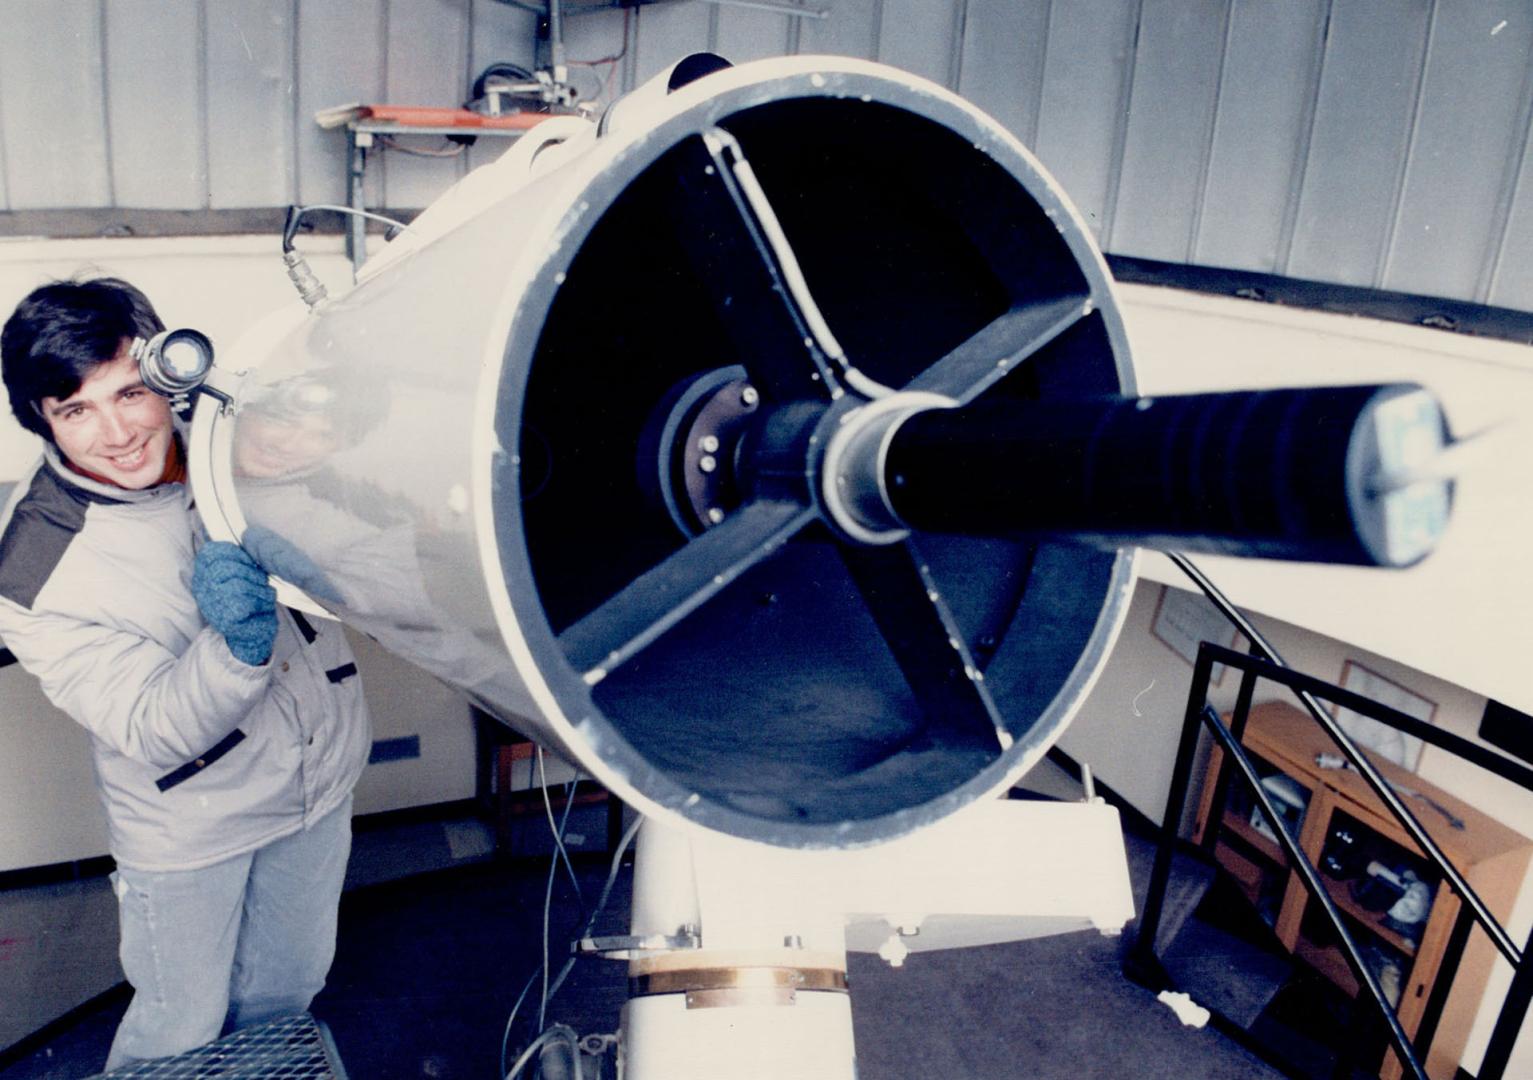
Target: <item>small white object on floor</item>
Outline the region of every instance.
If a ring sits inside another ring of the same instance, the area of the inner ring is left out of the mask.
[[[1181,992],[1163,991],[1158,994],[1158,1000],[1169,1007],[1186,1026],[1201,1028],[1206,1025],[1211,1015],[1209,1010],[1193,1002],[1188,994]]]

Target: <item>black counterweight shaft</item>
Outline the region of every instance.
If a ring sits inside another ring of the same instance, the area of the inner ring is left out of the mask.
[[[988,535],[1061,534],[1105,546],[1136,545],[1247,556],[1372,565],[1404,565],[1423,556],[1446,521],[1448,482],[1414,482],[1391,490],[1391,478],[1444,443],[1445,433],[1437,403],[1417,386],[1399,385],[1266,390],[1150,398],[1106,397],[1040,401],[988,398],[962,408],[923,410],[905,419],[888,443],[883,479],[888,505],[903,524],[918,531]]]

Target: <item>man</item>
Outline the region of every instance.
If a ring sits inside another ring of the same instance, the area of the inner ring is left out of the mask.
[[[99,794],[106,808],[120,911],[122,964],[135,994],[114,1040],[106,1067],[181,1053],[236,1028],[304,1009],[322,986],[333,955],[337,907],[350,841],[351,792],[369,754],[369,725],[355,666],[339,627],[278,608],[264,571],[236,544],[206,542],[186,485],[182,446],[168,401],[143,386],[129,348],[164,328],[144,295],[126,282],[106,278],[41,286],[22,301],[0,332],[0,369],[16,419],[45,441],[43,458],[19,484],[0,520],[0,639],[38,680],[51,700],[90,732]]]

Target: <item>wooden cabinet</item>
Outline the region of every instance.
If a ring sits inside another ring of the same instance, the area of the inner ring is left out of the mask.
[[[558,761],[547,770],[558,772],[545,803],[534,762],[536,745],[482,711],[474,709],[477,755],[476,802],[480,812],[495,826],[497,852],[502,856],[547,855],[553,836],[544,819],[549,812],[565,817],[566,797],[560,788],[571,770]],[[623,832],[623,803],[587,777],[574,797],[575,815],[580,815],[579,807],[602,803],[605,807],[604,842],[598,850],[614,852]],[[568,846],[573,850],[591,850],[596,836],[593,832],[583,848],[571,838]]]
[[[1263,777],[1263,785],[1293,827],[1301,850],[1320,870],[1321,879],[1382,986],[1397,997],[1396,1013],[1407,1035],[1415,1036],[1442,968],[1443,955],[1461,903],[1359,774],[1350,769],[1321,767],[1317,757],[1340,752],[1308,714],[1278,701],[1252,707],[1242,743]],[[1209,833],[1224,754],[1216,747],[1212,753],[1195,817],[1193,840],[1211,846],[1216,860],[1242,890],[1288,950],[1352,995],[1359,990],[1320,905],[1309,897],[1241,782],[1228,783],[1216,831]],[[1506,921],[1528,867],[1533,841],[1394,764],[1374,759],[1381,773],[1499,920]],[[1434,1080],[1454,1076],[1496,954],[1484,932],[1474,930],[1456,973],[1425,1065]],[[1399,1065],[1387,1050],[1379,1068],[1386,1079],[1400,1075]]]

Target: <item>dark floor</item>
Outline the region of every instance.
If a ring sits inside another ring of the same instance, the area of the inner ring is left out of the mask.
[[[849,968],[860,1080],[1117,1077],[1240,1080],[1284,1075],[1212,1028],[1187,1028],[1149,992],[1123,976],[1120,956],[1126,940],[1086,932],[999,946],[913,955],[898,970],[873,957],[854,955]],[[515,997],[539,964],[547,860],[502,860],[469,856],[401,879],[357,885],[344,898],[338,953],[329,984],[313,1009],[329,1026],[352,1080],[499,1077],[502,1038]],[[91,1075],[100,1066],[125,1001],[121,993],[88,1010],[0,1073],[2,1080],[70,1080]],[[614,1032],[626,988],[623,964],[583,959],[548,1009],[548,1020],[568,1024],[581,1034]],[[567,876],[556,879],[551,954],[559,965],[582,913]],[[586,904],[599,892],[607,861],[593,853],[574,860]],[[630,870],[621,873],[601,932],[624,931]],[[359,837],[359,859],[386,862],[389,838]],[[1149,846],[1131,839],[1131,868],[1142,892]],[[529,1028],[519,1020],[512,1044],[525,1042]],[[537,1011],[536,988],[522,1018]],[[17,988],[0,989],[0,1004]]]

